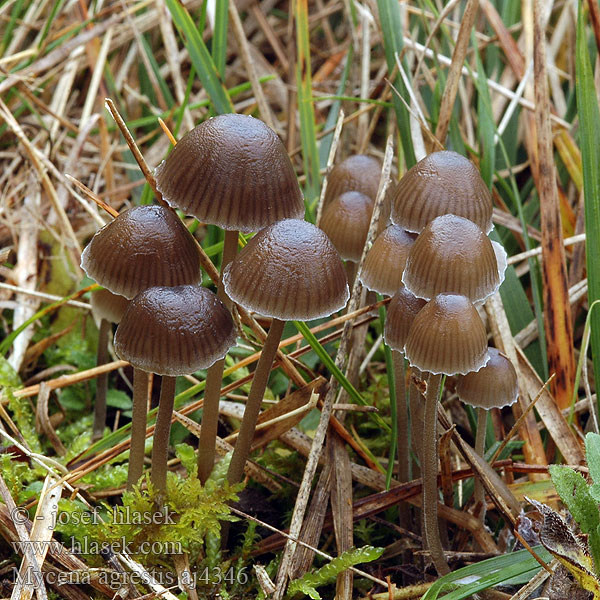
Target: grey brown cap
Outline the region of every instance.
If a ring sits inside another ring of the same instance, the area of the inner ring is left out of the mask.
[[[119,323],[130,301],[123,296],[111,292],[106,288],[96,290],[91,293],[90,302],[94,316],[98,319],[103,319],[113,323]]]
[[[490,240],[476,224],[465,218],[451,214],[447,214],[434,218],[420,233],[409,253],[402,278],[404,285],[418,297],[429,299],[440,293],[453,293],[467,296],[473,302],[481,302],[497,290],[504,278],[504,271],[500,273],[495,251]]]
[[[274,224],[264,229],[251,239],[224,271],[223,278],[225,292],[235,302],[248,309],[266,316],[282,320],[310,320],[329,315],[345,306],[349,297],[347,278],[339,254],[324,232],[315,226],[303,220],[289,219]]]
[[[155,172],[158,189],[168,203],[204,222],[217,225],[227,230],[256,231],[284,218],[302,218],[304,214],[304,203],[293,167],[283,144],[277,135],[259,119],[239,114],[226,114],[208,119],[186,134],[176,145],[168,157],[157,168]]]
[[[488,351],[490,357],[488,363],[480,370],[457,378],[456,390],[459,397],[462,401],[472,406],[488,409],[499,408],[512,405],[518,399],[518,383],[516,371],[509,359],[497,349],[490,347]]]
[[[488,362],[486,329],[473,304],[465,296],[449,294],[440,294],[430,301],[419,311],[410,329],[405,346],[405,355],[411,365],[421,370],[436,374],[457,375],[479,370]]]
[[[161,375],[174,376],[190,374],[200,369],[208,368],[216,361],[224,357],[235,343],[236,333],[231,315],[214,293],[203,287],[192,285],[170,287],[154,287],[144,290],[131,301],[117,329],[115,336],[115,352],[121,359],[129,361],[136,368]]]
[[[402,275],[410,249],[414,243],[416,236],[393,224],[387,227],[376,239],[368,252],[359,278],[367,288],[382,294],[391,296],[404,287],[402,283]]]
[[[478,170],[472,162],[458,153],[450,151],[439,151],[427,156],[407,171],[397,185],[392,209],[391,220],[409,231],[419,232],[435,217],[449,213],[467,218],[474,222],[487,234],[492,230],[492,202],[491,193],[483,181]]]
[[[112,292],[130,299],[144,289],[159,285],[170,286],[199,283],[201,279],[199,252],[196,243],[187,229],[175,213],[167,208],[147,205],[132,208],[122,212],[112,221],[97,232],[82,253],[81,266],[89,277]]]
[[[327,179],[327,186],[325,194],[324,205],[326,206],[341,194],[347,191],[357,191],[366,195],[375,201],[381,175],[382,165],[376,158],[365,155],[352,155],[334,166]]]
[[[360,260],[367,237],[373,210],[374,201],[366,195],[357,191],[349,191],[341,194],[330,203],[324,210],[319,226],[327,235],[338,251],[342,259],[356,262]]]
[[[417,315],[426,303],[423,299],[417,298],[403,286],[400,287],[392,298],[387,309],[384,333],[384,338],[387,345],[394,350],[403,353],[410,329]]]

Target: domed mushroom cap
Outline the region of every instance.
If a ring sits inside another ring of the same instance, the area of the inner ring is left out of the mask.
[[[488,359],[487,348],[487,338],[484,325],[475,308],[466,296],[448,294],[440,294],[426,304],[416,316],[409,332],[405,347],[405,355],[411,365],[421,370],[436,374],[445,374],[449,375],[464,374],[478,370],[485,365]]]
[[[201,369],[210,367],[214,362],[224,357],[235,343],[236,335],[234,324],[229,312],[215,294],[203,287],[191,285],[172,287],[154,287],[144,290],[132,300],[117,329],[115,336],[115,352],[121,359],[129,361],[136,368],[161,375],[174,376],[189,374]]]
[[[440,293],[454,293],[467,296],[472,302],[480,302],[496,291],[504,277],[504,271],[500,275],[495,251],[490,240],[477,225],[467,219],[451,214],[437,217],[427,225],[419,235],[409,253],[402,279],[405,286],[418,297],[429,299]]]
[[[223,274],[224,291],[235,302],[250,310],[281,320],[310,320],[329,315],[345,306],[349,297],[348,285],[344,267],[336,249],[323,231],[306,221],[291,219],[278,222],[260,231],[240,252],[234,261],[228,265]]]
[[[113,292],[131,299],[142,290],[157,285],[170,286],[199,283],[201,279],[199,251],[193,238],[181,221],[173,211],[162,207],[145,205],[129,209],[123,212],[97,232],[82,253],[81,266],[89,277]]]
[[[327,235],[338,251],[342,259],[359,262],[367,238],[374,202],[367,195],[356,191],[349,191],[341,194],[329,204],[323,213],[320,223],[320,227]]]
[[[107,289],[99,289],[91,292],[90,302],[93,314],[96,318],[100,320],[104,319],[112,323],[119,323],[130,301],[123,296],[111,292]]]
[[[518,399],[518,383],[516,371],[509,359],[495,348],[489,347],[488,352],[490,357],[488,362],[483,368],[476,372],[469,373],[457,379],[456,390],[459,397],[462,401],[472,406],[488,409],[499,408],[512,405]]]
[[[352,190],[360,192],[370,197],[372,201],[375,201],[381,175],[382,165],[376,158],[365,155],[352,155],[341,162],[334,166],[328,177],[324,201],[325,207],[341,194]]]
[[[394,350],[404,353],[405,346],[411,326],[415,318],[426,303],[423,299],[417,298],[402,285],[392,298],[388,306],[387,311],[384,332],[384,338],[387,345]]]
[[[492,204],[491,193],[481,178],[480,173],[471,161],[456,152],[448,151],[441,151],[430,154],[408,170],[397,185],[391,216],[392,221],[410,231],[419,232],[435,217],[449,213],[465,217],[476,223],[486,234],[492,230]]]
[[[392,224],[387,227],[376,239],[368,252],[359,278],[367,288],[385,295],[393,295],[403,287],[402,280],[402,275],[409,252],[415,240],[415,235],[407,232],[403,228]]]
[[[225,114],[208,119],[186,134],[176,145],[168,157],[157,167],[155,174],[158,188],[167,202],[204,222],[214,224],[229,230],[256,231],[284,218],[302,218],[304,214],[303,198],[290,159],[279,137],[259,119],[239,114]]]

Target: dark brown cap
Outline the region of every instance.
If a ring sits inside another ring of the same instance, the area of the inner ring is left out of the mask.
[[[436,374],[444,374],[448,375],[463,374],[478,370],[484,366],[488,359],[486,329],[473,304],[465,296],[449,294],[440,294],[426,304],[416,316],[409,332],[405,347],[405,354],[411,365],[421,370]]]
[[[325,207],[341,194],[352,190],[360,192],[366,195],[375,201],[381,175],[382,165],[376,158],[365,155],[352,155],[341,162],[334,166],[327,179],[327,185],[324,202]]]
[[[117,329],[115,336],[115,352],[121,359],[129,361],[136,368],[161,375],[174,376],[189,374],[212,365],[216,361],[224,357],[235,343],[236,333],[231,315],[214,293],[203,287],[191,285],[170,287],[154,287],[144,290],[131,301]]]
[[[112,221],[97,232],[82,253],[81,266],[89,277],[114,293],[131,298],[146,288],[159,285],[170,286],[199,283],[201,279],[199,251],[193,238],[184,225],[174,212],[166,208],[146,205],[132,208],[122,212]]]
[[[304,214],[303,198],[289,157],[279,137],[259,119],[239,114],[225,114],[208,119],[186,134],[176,145],[168,157],[157,167],[155,174],[158,188],[167,202],[204,222],[217,225],[227,230],[256,231],[284,218],[302,218]]]
[[[113,323],[119,323],[130,301],[123,296],[111,292],[106,288],[96,290],[91,293],[90,301],[93,313],[97,319],[103,319]]]
[[[315,226],[303,220],[288,219],[276,223],[260,231],[225,269],[223,276],[224,289],[231,299],[247,309],[281,320],[310,320],[329,315],[344,307],[349,297],[348,285],[344,267],[337,251],[324,232]]]
[[[382,294],[391,296],[404,287],[402,283],[402,275],[409,252],[415,240],[415,234],[409,233],[401,227],[392,224],[387,227],[376,239],[368,252],[359,278],[367,288]]]
[[[394,350],[404,353],[404,349],[408,336],[409,331],[416,316],[426,303],[423,299],[417,298],[402,285],[392,298],[387,308],[386,318],[384,332],[384,338],[387,345]]]
[[[392,221],[410,231],[419,232],[432,220],[439,215],[450,213],[467,218],[476,223],[486,234],[492,230],[492,202],[491,193],[483,181],[478,170],[472,162],[458,153],[450,151],[439,151],[427,156],[407,171],[397,185],[391,215]]]
[[[462,401],[472,406],[488,409],[499,408],[512,405],[518,399],[518,383],[516,371],[509,359],[495,348],[489,347],[488,352],[490,357],[488,363],[478,371],[457,378],[456,392]]]
[[[500,273],[494,249],[490,240],[477,225],[468,219],[451,214],[447,214],[434,218],[420,233],[409,253],[402,279],[405,286],[418,297],[429,299],[440,293],[453,293],[467,296],[473,302],[481,302],[496,291],[504,277],[504,272]]]
[[[367,195],[356,191],[349,191],[341,194],[329,204],[323,213],[319,226],[327,235],[338,251],[342,259],[356,262],[360,260],[367,237],[374,203]]]

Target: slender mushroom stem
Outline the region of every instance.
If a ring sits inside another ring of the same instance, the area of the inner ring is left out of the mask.
[[[487,409],[478,406],[477,413],[478,418],[475,445],[475,451],[479,456],[484,457],[485,449],[485,442],[487,422]],[[474,499],[476,503],[481,503],[481,510],[479,516],[480,520],[483,522],[485,518],[485,492],[482,484],[479,478],[475,474]]]
[[[224,358],[214,363],[208,370],[206,378],[202,421],[198,445],[198,477],[204,485],[214,466],[217,431],[218,424],[220,392],[222,383],[225,360]],[[238,231],[226,231],[225,236],[221,268],[221,276],[226,266],[233,260],[237,252],[238,238]],[[220,277],[217,288],[217,295],[230,311],[232,305],[223,288],[222,277]]]
[[[437,416],[437,405],[441,384],[441,374],[430,374],[428,380],[425,401],[423,440],[422,472],[423,478],[423,505],[424,529],[426,544],[435,567],[439,574],[443,575],[450,572],[449,566],[445,558],[440,538],[437,513],[438,491],[437,481],[438,465]]]
[[[106,400],[108,373],[101,373],[96,380],[96,392],[92,441],[96,441],[102,438],[106,422]],[[108,361],[108,340],[111,323],[106,319],[101,319],[100,323],[97,353],[97,366],[105,365]]]
[[[174,402],[176,377],[166,376],[162,377],[161,389],[157,419],[155,427],[151,463],[151,481],[159,494],[164,494],[166,490],[167,466],[169,440]]]
[[[242,422],[233,453],[227,476],[228,482],[232,484],[241,481],[244,471],[245,462],[249,455],[258,416],[271,369],[284,328],[285,322],[278,319],[273,319],[257,365],[246,405]]]
[[[148,373],[139,369],[134,369],[133,384],[133,401],[130,455],[128,472],[127,489],[131,490],[133,485],[137,484],[143,472],[143,467],[145,444],[147,410],[148,388]]]
[[[404,357],[402,353],[393,349],[392,354],[396,387],[396,399],[397,435],[398,481],[403,484],[409,480],[409,452],[408,413],[406,390]],[[410,513],[409,508],[406,502],[402,502],[399,506],[400,525],[403,527],[408,527],[410,522]]]

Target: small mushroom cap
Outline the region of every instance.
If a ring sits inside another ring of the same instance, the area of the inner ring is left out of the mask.
[[[338,251],[342,259],[356,262],[360,260],[367,237],[374,203],[367,195],[356,191],[349,191],[341,194],[329,204],[323,213],[320,223],[320,227],[327,235]]]
[[[174,376],[189,374],[201,369],[210,367],[214,362],[224,357],[235,343],[236,333],[231,315],[214,293],[203,287],[192,285],[170,287],[154,287],[144,290],[131,301],[117,329],[115,336],[115,352],[121,359],[129,361],[136,368],[161,375]]]
[[[391,216],[392,221],[410,231],[419,232],[432,220],[437,216],[449,213],[465,217],[476,223],[486,234],[492,230],[492,202],[491,193],[483,181],[478,170],[472,162],[458,153],[450,151],[439,151],[427,156],[407,171],[397,185]]]
[[[92,311],[95,317],[100,320],[104,319],[112,323],[119,323],[129,303],[128,299],[121,295],[115,294],[104,288],[92,291],[90,300]]]
[[[499,288],[501,281],[495,252],[490,240],[476,224],[465,218],[450,214],[435,217],[423,230],[419,235],[409,253],[402,279],[405,286],[418,297],[429,299],[440,293],[453,293],[467,296],[473,302],[480,302],[495,292]]]
[[[450,294],[440,294],[426,304],[416,316],[409,332],[405,347],[405,354],[411,365],[421,370],[436,374],[456,375],[478,370],[484,366],[488,360],[487,347],[487,339],[485,327],[474,306],[465,296]]]
[[[167,202],[204,222],[217,225],[226,230],[256,231],[284,218],[301,218],[305,215],[303,199],[291,161],[279,137],[259,119],[239,114],[225,114],[208,119],[186,134],[176,145],[168,157],[157,167],[155,174],[158,188]]]
[[[381,175],[382,165],[376,158],[365,155],[352,155],[341,162],[334,166],[327,180],[327,186],[325,194],[324,205],[326,206],[341,194],[352,190],[360,192],[368,196],[373,201],[375,201]]]
[[[324,232],[315,226],[303,220],[288,219],[275,223],[256,234],[240,252],[234,261],[228,265],[223,274],[224,291],[235,302],[248,309],[264,315],[282,320],[311,320],[329,315],[345,306],[350,296],[344,267],[337,251]]]
[[[416,316],[426,303],[423,299],[417,298],[403,286],[395,293],[388,305],[384,331],[384,338],[387,345],[394,350],[404,353],[404,349],[411,326]]]
[[[512,405],[518,399],[518,383],[516,371],[509,359],[495,348],[489,347],[488,352],[490,357],[488,363],[478,371],[457,378],[456,390],[459,397],[462,401],[472,406],[488,409],[499,408]]]
[[[81,266],[87,275],[104,287],[115,293],[131,299],[142,290],[154,286],[161,285],[170,286],[199,283],[201,279],[199,251],[193,238],[182,222],[172,210],[158,206],[145,205],[131,208],[123,212],[97,232],[82,253]]]
[[[403,287],[402,280],[402,275],[409,252],[415,240],[415,235],[407,232],[403,228],[392,224],[387,227],[376,239],[367,254],[360,276],[362,283],[368,288],[384,295],[393,295]]]

